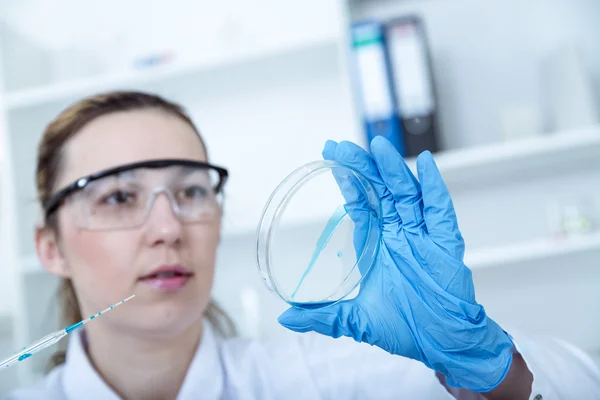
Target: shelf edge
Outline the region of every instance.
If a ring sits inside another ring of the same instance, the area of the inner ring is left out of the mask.
[[[465,263],[471,270],[477,270],[491,268],[523,262],[529,262],[564,255],[600,249],[600,232],[594,232],[588,234],[575,236],[560,240],[544,239],[533,240],[528,242],[516,244],[487,248],[478,249],[465,255]]]
[[[5,107],[10,111],[56,102],[86,92],[93,92],[124,85],[143,85],[188,74],[214,71],[220,68],[237,66],[272,57],[282,56],[313,48],[336,45],[339,41],[334,38],[327,37],[303,41],[284,46],[280,45],[264,48],[254,52],[243,52],[230,56],[223,56],[215,59],[202,61],[183,61],[144,70],[137,70],[131,69],[57,83],[53,83],[36,87],[5,93]]]

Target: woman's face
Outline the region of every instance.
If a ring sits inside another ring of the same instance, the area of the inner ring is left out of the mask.
[[[201,223],[181,223],[172,209],[167,196],[163,193],[158,195],[143,225],[131,229],[111,230],[93,230],[83,229],[73,221],[74,204],[67,203],[58,210],[59,234],[55,252],[47,251],[52,246],[38,244],[42,260],[52,272],[72,279],[84,316],[88,316],[135,293],[137,297],[102,319],[119,329],[136,330],[138,334],[161,335],[178,332],[200,320],[209,302],[214,274],[215,257],[220,235],[220,210],[213,218]],[[73,137],[64,148],[62,168],[55,188],[61,188],[86,175],[123,164],[154,159],[179,158],[206,161],[206,153],[195,131],[185,122],[177,117],[158,110],[144,110],[109,114],[92,121]],[[174,282],[167,276],[142,279],[160,267],[183,269],[191,271],[191,277]]]

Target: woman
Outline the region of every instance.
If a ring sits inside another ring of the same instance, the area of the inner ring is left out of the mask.
[[[383,205],[384,235],[376,265],[362,285],[358,298],[319,310],[288,309],[280,318],[281,324],[296,332],[316,331],[322,335],[296,335],[282,341],[268,343],[226,338],[227,319],[210,301],[216,252],[220,237],[221,205],[219,198],[227,172],[208,163],[206,148],[193,124],[180,107],[154,95],[132,92],[112,92],[83,100],[63,112],[48,127],[38,148],[37,185],[46,220],[36,233],[36,249],[44,268],[62,278],[65,326],[134,293],[136,298],[71,336],[66,355],[37,386],[13,392],[8,399],[350,399],[436,399],[471,398],[504,399],[599,398],[600,375],[591,362],[577,350],[558,342],[539,343],[505,333],[475,301],[470,271],[462,262],[464,248],[452,203],[429,152],[418,159],[419,182],[389,142],[379,138],[371,144],[372,156],[352,143],[327,142],[323,156],[358,169],[373,182]],[[350,188],[342,187],[350,215],[356,221],[358,245],[361,237],[361,199]]]

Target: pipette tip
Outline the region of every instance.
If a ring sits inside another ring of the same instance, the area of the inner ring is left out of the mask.
[[[16,363],[23,361],[27,359],[36,353],[56,343],[68,334],[111,309],[135,297],[135,295],[133,295],[121,301],[94,315],[87,319],[60,330],[47,335],[41,339],[28,346],[24,347],[21,351],[6,359],[0,363],[0,369],[5,369]]]
[[[108,311],[113,309],[119,305],[124,303],[129,300],[135,297],[135,294],[134,294],[123,300],[110,306],[107,308],[93,315],[88,318],[70,326],[66,328],[65,329],[67,333],[70,333],[76,329],[86,324],[107,312]]]

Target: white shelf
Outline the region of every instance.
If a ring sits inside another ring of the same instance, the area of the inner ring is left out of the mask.
[[[144,88],[150,84],[193,74],[197,74],[240,65],[273,57],[281,57],[303,51],[331,46],[337,46],[339,42],[334,37],[326,37],[305,41],[301,41],[297,43],[283,43],[259,49],[250,48],[224,54],[217,58],[191,62],[175,62],[161,66],[140,70],[131,69],[112,74],[99,75],[28,89],[6,94],[6,107],[9,111],[29,107],[61,101],[71,98],[77,98],[91,94],[114,89],[123,89]]]
[[[496,183],[504,179],[524,179],[542,175],[551,176],[569,168],[590,168],[590,161],[600,162],[600,126],[594,126],[586,128],[550,134],[508,142],[470,148],[444,151],[434,154],[435,161],[446,183],[451,190],[453,186],[478,185],[489,183]],[[412,170],[416,171],[415,158],[407,161]]]
[[[588,234],[569,237],[561,240],[541,239],[523,243],[474,250],[465,254],[465,263],[470,269],[475,270],[496,267],[501,267],[509,265],[543,261],[555,259],[562,256],[572,257],[578,254],[594,252],[600,252],[600,231]]]

